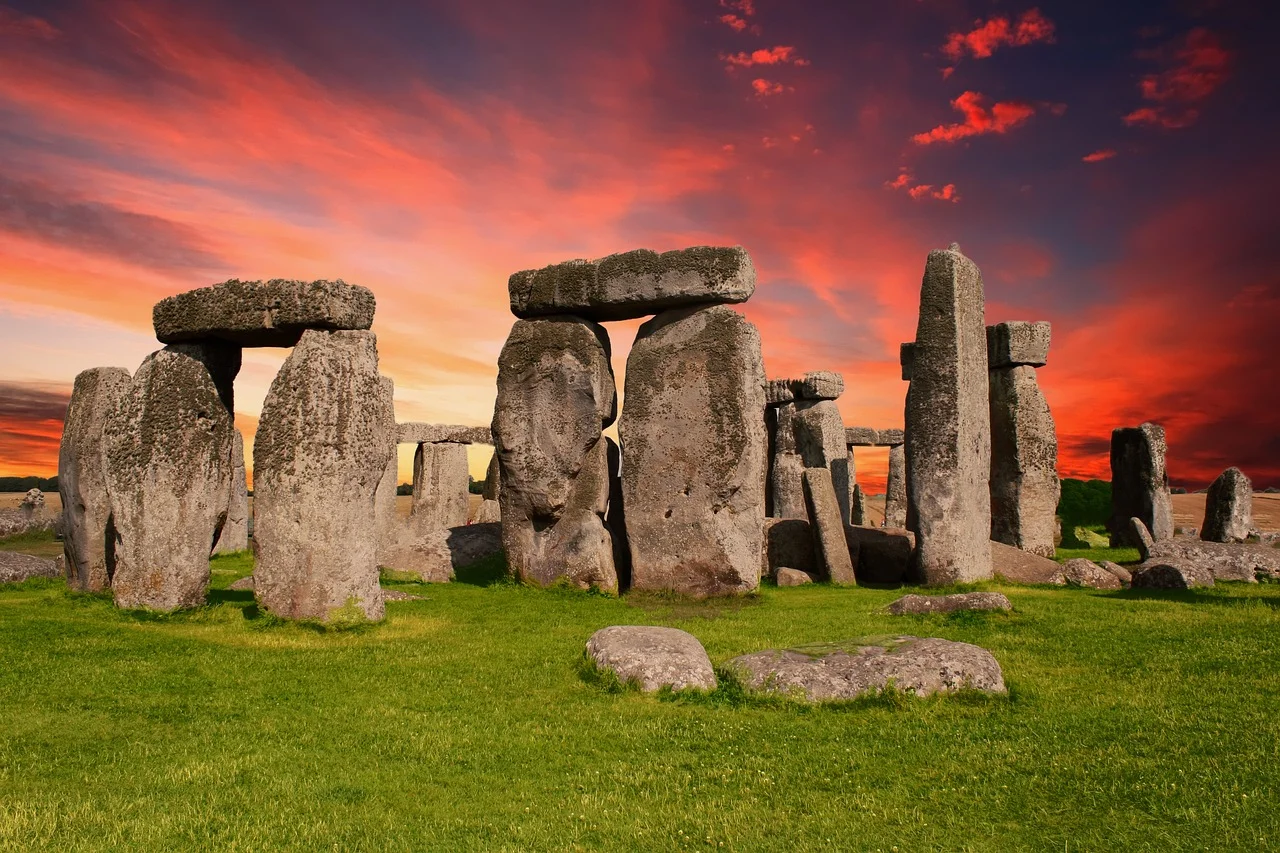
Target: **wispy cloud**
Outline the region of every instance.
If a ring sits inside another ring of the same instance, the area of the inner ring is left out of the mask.
[[[1036,113],[1036,107],[1030,103],[1021,101],[995,102],[988,107],[984,104],[988,99],[978,92],[966,91],[951,102],[952,107],[964,115],[963,122],[940,125],[928,131],[914,135],[911,140],[920,146],[940,142],[953,142],[973,136],[992,133],[1001,134],[1024,123]]]
[[[1146,51],[1139,55],[1165,65],[1162,70],[1144,76],[1139,85],[1141,96],[1149,105],[1136,109],[1123,117],[1127,125],[1148,125],[1171,129],[1184,128],[1196,122],[1200,116],[1199,105],[1224,83],[1229,76],[1232,56],[1217,35],[1204,28],[1196,28],[1180,39],[1175,40],[1153,51]]]
[[[1095,163],[1111,159],[1118,155],[1114,149],[1099,149],[1082,157],[1082,161],[1086,163]]]
[[[803,67],[809,65],[809,61],[797,55],[795,46],[777,46],[772,48],[760,49],[750,52],[740,52],[732,54],[721,54],[720,59],[728,63],[727,70],[732,70],[737,67],[750,67],[756,65],[769,65],[790,64]]]
[[[969,31],[950,33],[941,51],[954,62],[966,56],[978,59],[989,58],[1000,46],[1024,46],[1040,42],[1053,43],[1055,36],[1055,25],[1034,7],[1014,19],[1007,16],[993,16],[984,21],[978,19]]]

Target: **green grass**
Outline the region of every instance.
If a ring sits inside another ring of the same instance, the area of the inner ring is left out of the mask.
[[[286,623],[259,613],[251,593],[225,589],[252,568],[249,554],[215,558],[209,606],[168,617],[117,611],[106,596],[68,593],[60,580],[0,588],[0,847],[12,849],[690,850],[1260,850],[1280,844],[1275,813],[1280,786],[1280,585],[1230,585],[1184,593],[983,586],[1009,595],[1016,613],[890,618],[882,608],[901,593],[895,590],[767,587],[746,600],[698,604],[663,596],[623,597],[531,589],[502,580],[501,560],[488,561],[449,585],[391,584],[427,598],[389,604],[386,623],[337,631]],[[889,694],[831,709],[752,699],[732,680],[704,696],[644,696],[583,666],[582,646],[594,630],[612,624],[672,624],[699,636],[716,664],[747,651],[901,632],[979,643],[1003,665],[1010,696],[921,699]]]
[[[1108,561],[1123,564],[1140,562],[1141,557],[1137,548],[1129,547],[1113,548],[1109,546],[1109,537],[1103,524],[1089,527],[1075,527],[1075,541],[1082,543],[1086,547],[1070,547],[1068,540],[1064,538],[1064,544],[1069,547],[1058,547],[1055,552],[1055,559],[1060,562],[1075,558],[1084,558],[1095,562]]]
[[[53,530],[43,530],[23,533],[0,539],[0,551],[16,551],[43,557],[55,558],[63,553],[63,542],[56,538]]]

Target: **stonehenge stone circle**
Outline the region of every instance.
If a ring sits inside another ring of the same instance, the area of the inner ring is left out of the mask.
[[[232,484],[234,433],[231,418],[205,365],[188,355],[166,348],[147,357],[134,375],[128,391],[104,420],[102,439],[103,463],[115,534],[115,568],[110,581],[116,605],[166,611],[203,604],[210,575],[209,556],[226,518]]]
[[[1163,427],[1148,422],[1139,426],[1113,430],[1111,446],[1112,494],[1112,514],[1109,526],[1111,547],[1136,546],[1130,518],[1139,518],[1156,541],[1172,538],[1174,529],[1171,497],[1165,462],[1167,446]]]
[[[713,303],[741,303],[753,294],[757,277],[749,255],[740,247],[693,247],[660,254],[644,249],[615,254],[593,261],[575,260],[513,274],[509,280],[510,309],[519,318],[567,314],[594,321],[634,319],[680,307]]]
[[[545,586],[562,579],[576,586],[618,591],[612,539],[604,523],[610,486],[606,442],[601,431],[616,418],[616,393],[607,334],[599,325],[576,317],[562,316],[516,321],[499,357],[496,401],[492,432],[501,472],[500,502],[504,545],[511,570],[520,579]]]
[[[246,550],[249,546],[249,507],[247,485],[246,460],[243,437],[238,429],[233,429],[233,443],[231,461],[231,483],[226,518],[214,549],[214,553],[231,553]]]
[[[385,615],[378,570],[378,533],[375,494],[387,468],[387,452],[395,437],[394,410],[379,376],[376,337],[369,331],[324,331],[307,329],[275,378],[263,405],[254,450],[255,492],[255,594],[268,611],[286,618],[326,621],[358,615],[378,621]]]
[[[634,589],[667,590],[698,597],[748,592],[758,587],[763,530],[767,442],[764,419],[765,381],[758,330],[727,305],[668,310],[641,325],[627,363],[626,402],[619,429],[623,455],[623,492]]]
[[[443,530],[450,527],[465,525],[468,519],[469,470],[466,444],[450,442],[418,443],[414,461],[412,514],[421,526]]]
[[[114,533],[102,451],[103,428],[108,415],[130,391],[131,377],[124,368],[102,367],[83,371],[76,377],[65,418],[59,453],[58,486],[62,504],[64,551],[68,586],[83,591],[99,591],[108,588],[115,566]]]
[[[845,431],[841,414],[833,399],[811,400],[805,399],[794,404],[795,412],[792,421],[797,451],[804,468],[824,468],[830,473],[842,521],[847,523],[850,519],[851,483],[848,449],[845,440]]]
[[[1044,321],[1035,322],[1013,321],[1000,323],[987,328],[988,365],[991,370],[1021,366],[1040,367],[1046,365],[1051,339],[1051,324]]]
[[[884,527],[889,528],[906,528],[907,508],[907,494],[905,474],[905,447],[901,444],[890,447],[885,502],[885,516]]]
[[[795,425],[797,410],[795,402],[787,402],[773,408],[772,441],[772,454],[768,473],[769,479],[769,493],[771,504],[770,517],[801,519],[807,518],[803,490],[803,472],[805,465],[799,450]]]
[[[854,585],[857,581],[848,542],[845,535],[845,525],[833,486],[830,472],[824,468],[810,468],[805,470],[803,477],[805,495],[809,510],[810,522],[814,534],[815,554],[819,559],[823,577],[837,584]]]
[[[917,535],[916,563],[919,580],[931,585],[980,581],[991,577],[989,477],[991,450],[983,286],[979,268],[955,246],[929,253],[922,282],[919,321],[911,359],[911,378],[905,404],[907,485],[909,502],[908,525]]]
[[[1206,497],[1206,511],[1200,535],[1201,540],[1224,543],[1246,541],[1253,529],[1252,511],[1253,489],[1250,479],[1238,468],[1230,467],[1222,472],[1209,487]]]

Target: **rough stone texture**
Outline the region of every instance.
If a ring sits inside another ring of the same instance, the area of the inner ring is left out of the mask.
[[[500,502],[496,500],[482,500],[473,517],[469,520],[469,524],[499,523],[501,520]]]
[[[1140,554],[1144,561],[1162,560],[1197,566],[1212,574],[1217,581],[1256,582],[1259,577],[1280,578],[1280,549],[1263,544],[1253,544],[1208,542],[1187,538],[1153,540],[1139,519],[1133,519],[1132,525]]]
[[[1128,528],[1133,546],[1137,548],[1144,557],[1149,555],[1154,545],[1154,539],[1146,524],[1140,518],[1130,517]]]
[[[386,460],[381,477],[375,491],[375,516],[378,540],[378,565],[390,565],[387,561],[387,550],[396,542],[399,535],[399,529],[403,523],[398,514],[396,504],[398,481],[398,444],[394,435],[386,449]],[[390,406],[394,412],[394,383],[390,377],[380,376],[379,387],[384,399],[383,406]]]
[[[794,392],[797,399],[812,400],[836,400],[844,393],[845,385],[842,374],[831,371],[813,371],[808,373],[794,383]]]
[[[854,483],[850,500],[850,523],[856,526],[865,526],[870,525],[871,521],[866,494],[862,490],[860,485]]]
[[[246,577],[240,578],[228,585],[227,589],[234,591],[252,591],[254,588],[254,581],[252,575]]]
[[[233,430],[233,444],[231,454],[231,486],[225,520],[214,549],[214,553],[230,553],[247,550],[249,546],[249,506],[247,485],[246,461],[243,437],[239,430]]]
[[[474,523],[461,527],[457,527],[448,531],[447,544],[453,568],[464,568],[482,559],[502,553],[502,526],[498,523]]]
[[[845,537],[851,554],[856,554],[855,573],[860,583],[899,584],[909,579],[911,570],[911,560],[916,541],[913,533],[904,529],[863,527],[848,525],[845,529]]]
[[[1105,590],[1121,589],[1123,585],[1121,578],[1088,559],[1081,558],[1074,558],[1061,563],[1061,571],[1068,585]]]
[[[891,683],[895,689],[921,696],[972,689],[1001,694],[1006,690],[999,664],[989,652],[977,646],[939,639],[898,636],[881,641],[813,646],[790,650],[768,650],[731,659],[726,666],[737,672],[752,692],[792,696],[814,702],[850,700],[865,694],[885,690]]]
[[[765,395],[766,405],[778,405],[794,401],[796,397],[794,389],[794,381],[790,379],[774,379],[767,382]]]
[[[1020,366],[1040,367],[1046,364],[1051,338],[1051,325],[1047,322],[1009,321],[986,327],[989,369],[997,369]]]
[[[469,471],[466,444],[447,443],[422,443],[418,445],[414,460],[412,514],[420,524],[421,529],[443,529],[466,524],[468,515]]]
[[[781,519],[769,518],[764,520],[764,552],[762,562],[762,576],[774,576],[781,568],[786,567],[809,573],[818,573],[814,545],[814,534],[808,521],[801,519]]]
[[[602,431],[616,416],[616,394],[607,335],[599,325],[570,316],[516,321],[500,355],[496,403],[492,430],[501,470],[500,502],[504,545],[512,573],[528,582],[547,585],[562,579],[580,588],[595,587],[615,592],[619,589],[611,536],[604,523],[609,493],[607,446]]]
[[[686,632],[674,628],[638,626],[613,626],[596,631],[586,643],[586,656],[600,669],[614,672],[622,683],[635,682],[643,692],[656,692],[666,686],[676,691],[688,689],[713,690],[717,684],[713,668],[704,648],[696,638]]]
[[[795,428],[797,405],[793,403],[786,403],[774,409],[773,447],[769,475],[770,495],[772,503],[771,517],[780,518],[805,519],[807,515],[804,502],[803,481],[804,462],[799,451]]]
[[[379,577],[375,493],[387,467],[387,452],[395,434],[394,409],[380,380],[375,335],[364,331],[307,331],[279,371],[264,401],[254,448],[256,595],[265,608],[282,618],[328,620],[352,604],[371,621],[383,618],[384,609]]]
[[[763,417],[765,381],[757,329],[729,306],[668,311],[641,325],[627,363],[626,406],[619,426],[623,453],[623,493],[632,563],[632,585],[634,589],[667,590],[698,597],[746,592],[758,587],[763,531],[767,441]]]
[[[1021,584],[1041,584],[1064,585],[1066,580],[1059,565],[1052,560],[1002,543],[991,541],[990,546],[994,574],[1010,582]]]
[[[448,541],[450,531],[424,519],[411,517],[407,519],[398,519],[398,523],[381,542],[378,551],[378,562],[380,566],[415,575],[424,583],[447,583],[454,578],[454,565]]]
[[[851,480],[848,448],[844,439],[845,431],[841,415],[835,402],[831,400],[804,401],[795,404],[795,413],[792,422],[797,452],[804,468],[824,468],[829,471],[839,506],[842,523],[850,521]]]
[[[1190,589],[1200,587],[1211,587],[1215,585],[1214,575],[1205,568],[1194,563],[1165,559],[1155,559],[1138,566],[1132,573],[1131,587],[1150,589]]]
[[[844,533],[845,525],[833,487],[830,472],[823,468],[811,468],[804,471],[804,487],[815,543],[815,551],[819,558],[822,577],[838,584],[856,584],[856,579],[851,552]]]
[[[905,442],[905,431],[900,428],[878,429],[879,446],[884,446],[895,447],[902,446]]]
[[[1126,586],[1130,584],[1132,579],[1131,572],[1126,568],[1110,561],[1102,561],[1097,564],[1103,569],[1111,573],[1121,581],[1122,585]]]
[[[486,470],[486,475],[482,492],[482,499],[486,501],[495,501],[499,500],[501,488],[501,471],[499,455],[495,452],[491,458]]]
[[[890,447],[888,462],[888,472],[885,501],[885,520],[884,524],[886,528],[905,528],[907,513],[907,493],[905,471],[905,449],[901,444]]]
[[[114,536],[110,523],[111,509],[103,465],[102,446],[103,425],[110,411],[129,393],[131,381],[128,371],[122,368],[103,367],[83,371],[76,377],[65,418],[59,454],[58,483],[62,506],[64,549],[68,585],[73,589],[97,591],[107,588],[114,570]]]
[[[861,446],[876,446],[880,443],[878,430],[869,427],[861,426],[859,427],[850,427],[845,430],[845,437],[846,445],[850,447]]]
[[[991,577],[989,484],[991,451],[983,287],[979,268],[955,247],[930,253],[923,278],[912,377],[905,405],[907,482],[909,502],[908,526],[917,534],[916,564],[918,577],[928,585],[980,581]]]
[[[204,365],[214,383],[221,401],[229,413],[234,413],[234,381],[241,368],[242,362],[242,348],[236,344],[219,340],[205,340],[170,344],[164,349],[191,357]]]
[[[492,444],[493,440],[490,427],[424,423],[418,422],[406,422],[398,425],[398,443],[406,444],[419,443]]]
[[[23,499],[18,506],[22,509],[34,512],[44,508],[46,503],[43,492],[37,488],[32,488],[26,492]]]
[[[1038,385],[1033,366],[992,369],[989,376],[991,436],[991,466],[990,481],[991,527],[990,538],[1042,556],[1051,557],[1055,554],[1054,538],[1060,483],[1057,472],[1057,443],[1055,425],[1046,400]]]
[[[22,534],[46,531],[57,531],[61,522],[62,514],[51,512],[47,507],[37,508],[26,508],[20,507],[0,509],[0,538]]]
[[[209,579],[209,555],[226,518],[232,483],[233,423],[204,364],[187,355],[167,349],[149,355],[135,374],[127,392],[105,418],[102,435],[103,463],[115,534],[115,568],[110,577],[116,605],[167,610],[203,604]]]
[[[807,573],[800,570],[788,567],[780,567],[777,571],[775,576],[777,586],[782,587],[792,587],[812,583],[814,579]]]
[[[916,355],[915,342],[905,342],[900,345],[900,355],[901,377],[903,381],[911,381],[914,369]]]
[[[935,596],[909,594],[895,601],[888,606],[888,611],[894,615],[916,615],[962,611],[1012,611],[1012,604],[1004,594],[985,592],[975,592]]]
[[[744,302],[754,293],[756,272],[747,252],[740,247],[693,247],[660,254],[643,249],[616,254],[595,261],[571,260],[539,269],[517,272],[508,279],[511,311],[520,318],[564,314],[570,314],[594,321],[633,319],[695,304]]]
[[[11,551],[0,551],[0,584],[17,583],[36,577],[47,578],[54,578],[62,576],[67,571],[54,560]]]
[[[1165,463],[1167,446],[1163,427],[1148,422],[1138,427],[1113,430],[1111,447],[1112,493],[1112,517],[1109,525],[1111,547],[1136,546],[1129,519],[1138,517],[1157,541],[1172,538],[1174,529],[1171,498]]]
[[[1222,472],[1209,487],[1206,497],[1206,512],[1200,535],[1202,540],[1222,543],[1246,541],[1253,529],[1252,504],[1253,488],[1250,480],[1239,468],[1231,467]]]
[[[369,289],[338,280],[305,282],[276,279],[268,281],[248,281],[232,280],[214,286],[196,289],[161,300],[153,309],[153,322],[157,338],[164,343],[211,339],[218,339],[249,347],[288,347],[296,345],[306,329],[361,330],[370,329],[375,311],[375,298]]]

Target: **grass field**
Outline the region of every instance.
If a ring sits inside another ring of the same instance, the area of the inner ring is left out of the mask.
[[[1280,785],[1280,585],[1231,585],[1183,594],[1002,587],[1017,607],[1014,615],[893,618],[882,612],[897,590],[769,587],[747,600],[702,606],[643,595],[622,598],[525,588],[502,581],[500,560],[480,565],[449,586],[391,585],[427,598],[389,604],[386,623],[343,632],[283,623],[259,613],[250,593],[224,589],[252,569],[248,554],[216,558],[209,607],[169,617],[116,611],[107,597],[68,593],[60,580],[0,588],[0,846],[10,849],[648,850],[653,849],[800,850],[1257,850],[1280,844],[1275,813]],[[612,624],[668,624],[695,633],[716,663],[755,649],[899,631],[978,643],[996,654],[1011,690],[1009,698],[920,700],[888,696],[833,709],[752,701],[730,687],[699,697],[657,697],[605,690],[581,676],[582,645],[594,630]]]

